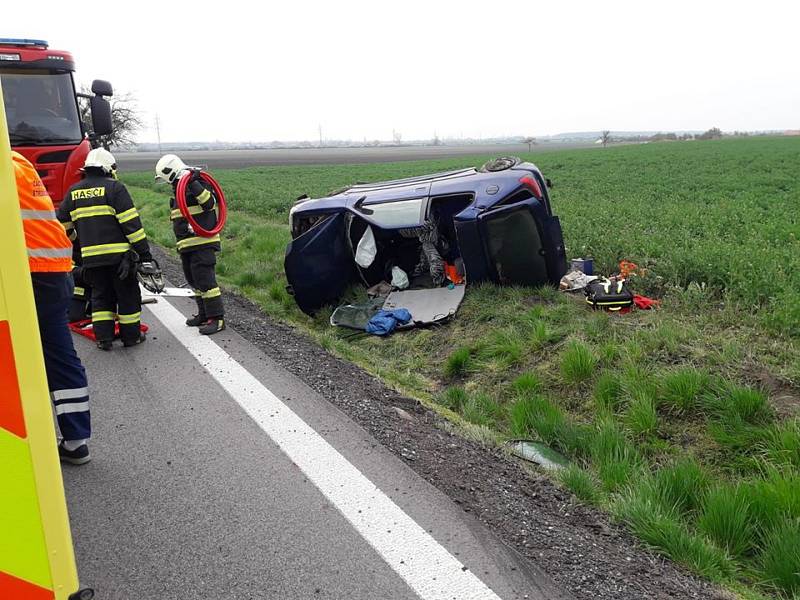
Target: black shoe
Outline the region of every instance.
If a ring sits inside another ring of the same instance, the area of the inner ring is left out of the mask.
[[[96,343],[98,349],[105,351],[111,351],[113,347],[113,342],[111,341],[102,341],[98,340]]]
[[[126,347],[131,347],[142,343],[146,341],[146,335],[144,332],[140,332],[139,338],[132,341],[123,341],[123,346]]]
[[[83,444],[74,450],[67,450],[64,446],[62,441],[58,447],[59,457],[62,462],[67,462],[74,465],[81,465],[89,462],[91,458],[87,444]]]
[[[198,327],[204,324],[208,321],[207,317],[199,315],[194,315],[186,320],[186,325],[190,327]]]
[[[199,333],[203,335],[211,335],[218,332],[225,330],[226,326],[223,318],[211,318],[206,321],[199,329]]]

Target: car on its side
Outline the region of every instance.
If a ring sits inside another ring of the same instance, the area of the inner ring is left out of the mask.
[[[446,263],[458,266],[459,271],[469,283],[488,281],[504,284],[536,286],[546,284],[557,285],[568,268],[559,218],[553,214],[548,191],[550,184],[535,165],[513,157],[504,157],[489,161],[480,168],[470,168],[385,182],[355,184],[323,198],[300,197],[290,211],[292,240],[287,247],[284,265],[289,290],[302,310],[309,314],[328,304],[335,303],[352,284],[362,282],[368,287],[391,279],[391,268],[397,266],[410,273],[419,259],[422,244],[415,233],[434,222],[437,232],[437,249]],[[367,267],[355,263],[356,251],[369,228],[374,258]]]

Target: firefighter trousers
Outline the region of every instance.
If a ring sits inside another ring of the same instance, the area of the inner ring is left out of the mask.
[[[84,268],[84,278],[92,289],[91,305],[92,309],[92,323],[95,336],[98,341],[113,341],[116,317],[119,321],[120,338],[125,342],[136,343],[140,334],[141,294],[135,270],[124,280],[118,276],[118,265],[97,267]]]
[[[66,441],[89,440],[91,432],[88,385],[84,368],[75,350],[71,334],[67,324],[68,307],[73,293],[73,285],[69,273],[32,273],[33,288],[47,379],[49,389],[61,435]]]
[[[221,318],[225,315],[220,289],[217,284],[215,272],[216,258],[216,252],[210,248],[203,248],[181,253],[181,257],[184,274],[187,281],[194,291],[200,319]]]
[[[72,269],[72,276],[74,284],[74,293],[69,308],[69,322],[73,322],[82,321],[91,318],[90,299],[91,301],[91,288],[86,282],[83,276],[83,268],[79,266]]]

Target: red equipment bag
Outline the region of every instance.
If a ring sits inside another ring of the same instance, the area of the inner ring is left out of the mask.
[[[87,338],[93,341],[97,341],[93,329],[91,319],[81,320],[82,321],[71,322],[68,324],[69,328],[72,332]],[[119,339],[119,323],[115,321],[114,338]],[[150,329],[146,324],[140,323],[140,332],[145,333]]]

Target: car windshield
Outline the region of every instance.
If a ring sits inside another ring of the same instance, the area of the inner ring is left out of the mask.
[[[1,69],[0,76],[11,145],[29,145],[63,143],[79,143],[83,138],[71,73],[53,73],[43,70]]]

